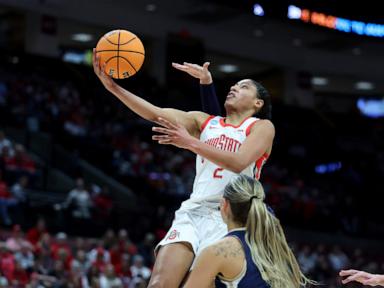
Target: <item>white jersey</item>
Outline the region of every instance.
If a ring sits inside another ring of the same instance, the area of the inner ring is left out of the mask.
[[[237,126],[225,123],[225,118],[218,116],[211,116],[203,123],[201,131],[200,140],[216,148],[232,152],[237,152],[244,141],[249,134],[253,125],[260,119],[251,117],[245,119],[242,123]],[[196,161],[196,174],[193,187],[193,191],[191,195],[191,199],[197,199],[220,195],[222,195],[224,188],[233,177],[237,175],[236,173],[222,168],[197,154]],[[261,170],[268,157],[267,152],[256,161],[244,169],[241,173],[259,179]]]

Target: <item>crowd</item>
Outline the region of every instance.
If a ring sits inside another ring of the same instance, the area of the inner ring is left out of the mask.
[[[136,224],[125,228],[134,235],[137,226],[148,233],[143,237],[134,237],[136,244],[129,239],[127,231],[121,230],[116,236],[113,230],[107,231],[101,241],[85,238],[70,238],[62,232],[53,237],[42,222],[24,234],[19,226],[14,226],[10,235],[2,234],[0,287],[29,285],[36,287],[146,287],[153,261],[153,245],[164,236],[172,220],[173,211],[189,196],[193,182],[195,159],[192,153],[157,145],[150,140],[151,130],[148,123],[137,118],[101,88],[93,87],[92,72],[86,71],[88,86],[59,75],[50,75],[41,67],[28,74],[24,67],[10,68],[6,73],[0,69],[0,123],[25,128],[30,132],[43,131],[50,133],[54,140],[114,177],[135,192],[143,207],[142,216],[131,219]],[[384,173],[382,145],[383,124],[377,121],[351,122],[346,123],[339,117],[331,118],[342,130],[329,132],[329,127],[315,121],[303,111],[292,111],[288,106],[277,111],[274,122],[278,132],[272,156],[265,166],[261,179],[266,191],[267,201],[285,226],[335,233],[373,237],[384,235],[383,222],[372,213],[379,203],[373,196],[378,192],[375,179]],[[32,187],[38,176],[36,164],[20,144],[14,144],[0,131],[0,216],[3,225],[9,226],[13,223],[22,223],[22,219],[13,219],[8,210],[23,209],[28,202],[27,189]],[[383,260],[376,255],[365,255],[361,250],[291,243],[304,272],[314,279],[324,283],[329,287],[339,287],[338,270],[351,267],[374,272],[384,271]],[[83,179],[78,178],[74,189],[68,192],[64,200],[51,207],[55,214],[66,221],[66,225],[61,225],[68,234],[84,236],[86,229],[94,223],[108,223],[114,207],[113,197],[106,187],[85,184]],[[164,91],[151,78],[143,76],[132,85],[135,92],[162,106],[168,99],[157,96],[166,93],[174,95],[175,91]],[[315,170],[320,158],[330,162],[336,159],[341,163],[335,171]],[[352,122],[357,129],[372,129],[371,133],[366,132],[359,138],[348,128]],[[318,135],[331,135],[331,141],[323,141]],[[296,124],[306,118],[306,123]],[[363,190],[367,197],[360,197]],[[353,114],[353,119],[362,120]]]
[[[35,226],[31,227],[24,233],[19,225],[14,225],[11,231],[0,230],[0,287],[78,287],[85,288],[90,287],[109,288],[128,287],[126,288],[146,287],[151,274],[154,257],[153,249],[159,239],[154,233],[147,233],[143,240],[135,243],[130,239],[128,231],[122,228],[116,232],[109,228],[100,239],[69,236],[62,231],[53,236],[44,219],[39,219]],[[304,273],[329,288],[340,287],[340,279],[337,273],[342,269],[353,267],[374,273],[378,273],[384,270],[384,255],[371,254],[358,249],[320,244],[312,245],[294,242],[290,244],[294,251]],[[348,287],[359,287],[352,285]]]
[[[154,144],[150,139],[149,123],[140,120],[97,85],[91,90],[78,83],[50,75],[43,69],[37,73],[26,74],[21,67],[3,76],[0,81],[1,104],[7,106],[14,125],[26,125],[31,130],[42,130],[51,133],[58,142],[87,160],[132,189],[145,202],[151,201],[155,206],[159,203],[172,210],[178,206],[181,201],[187,198],[191,190],[194,174],[194,157],[191,153]],[[368,222],[379,221],[369,210],[356,209],[357,199],[362,189],[372,196],[379,192],[374,184],[384,172],[382,145],[380,140],[384,133],[383,125],[378,121],[364,119],[353,113],[348,116],[348,124],[338,115],[330,119],[339,127],[337,131],[316,119],[310,111],[287,107],[283,107],[277,103],[274,109],[274,122],[278,133],[271,158],[265,167],[262,178],[267,191],[268,200],[273,208],[281,214],[285,224],[306,228],[309,222],[314,230],[369,235]],[[173,90],[164,91],[155,81],[143,74],[132,83],[130,88],[156,104],[167,99],[159,94],[174,94]],[[332,173],[319,175],[315,170],[316,164],[334,160],[340,163],[339,170]],[[373,197],[365,197],[363,206],[375,209],[376,201],[372,201]],[[363,131],[360,138],[348,126],[351,122],[359,130]],[[89,75],[89,86],[95,81],[91,71],[83,75]],[[370,128],[372,132],[367,132],[366,126]],[[301,123],[303,118],[307,119],[305,123]]]
[[[46,227],[44,219],[40,219],[36,225],[32,227],[24,234],[19,225],[14,225],[11,232],[1,231],[0,254],[0,287],[97,287],[101,288],[120,287],[134,288],[139,287],[145,287],[151,274],[152,250],[154,243],[154,238],[153,234],[148,234],[143,242],[138,245],[132,243],[126,230],[120,229],[117,234],[112,230],[108,230],[100,240],[88,238],[69,238],[66,233],[60,232],[53,236]]]
[[[21,144],[13,144],[6,136],[4,132],[0,130],[0,220],[3,225],[12,225],[12,219],[10,215],[10,209],[19,212],[15,213],[17,221],[21,221],[24,214],[23,212],[28,205],[28,189],[32,186],[35,181],[37,176],[36,163],[29,155],[25,149]]]

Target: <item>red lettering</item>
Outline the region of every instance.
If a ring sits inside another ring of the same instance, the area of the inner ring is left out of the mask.
[[[224,170],[223,168],[218,168],[216,169],[215,169],[213,174],[213,178],[218,178],[220,179],[224,177],[218,173]]]
[[[224,134],[220,136],[218,145],[217,146],[218,149],[224,150],[225,146],[224,147],[225,143],[225,140],[226,138]]]
[[[234,152],[233,147],[234,149],[234,140],[231,138],[229,138],[229,139],[228,143],[229,142],[226,150],[233,152]]]

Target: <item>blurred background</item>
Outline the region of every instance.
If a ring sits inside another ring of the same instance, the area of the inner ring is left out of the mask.
[[[159,146],[151,140],[151,123],[138,118],[103,88],[91,68],[92,49],[100,37],[110,30],[125,29],[137,34],[143,42],[146,50],[144,65],[137,75],[117,82],[155,105],[186,110],[202,110],[198,81],[172,68],[171,62],[211,63],[210,67],[221,106],[231,84],[243,78],[252,78],[264,84],[273,96],[273,122],[277,130],[273,153],[263,170],[261,179],[266,191],[268,204],[272,206],[285,228],[289,242],[305,274],[329,287],[341,287],[338,271],[343,268],[363,269],[372,273],[384,273],[384,229],[382,180],[384,175],[384,89],[382,67],[384,63],[384,19],[375,0],[360,2],[288,0],[281,1],[179,0],[130,1],[126,0],[0,0],[0,287],[146,287],[154,261],[153,248],[166,233],[181,202],[189,197],[194,176],[195,156],[191,153],[170,147]]]

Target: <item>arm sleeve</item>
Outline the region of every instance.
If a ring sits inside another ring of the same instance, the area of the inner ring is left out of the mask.
[[[200,87],[200,94],[203,112],[204,112],[211,115],[221,115],[221,111],[219,103],[216,94],[215,88],[213,83],[206,85],[201,84]]]

